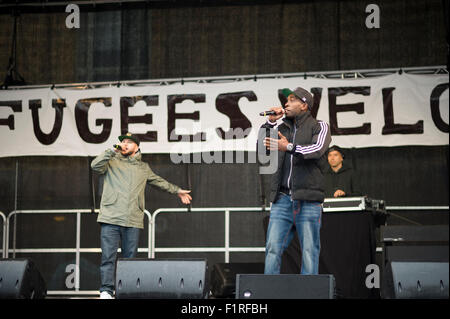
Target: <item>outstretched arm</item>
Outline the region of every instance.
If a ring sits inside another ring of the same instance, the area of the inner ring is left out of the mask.
[[[177,186],[169,182],[161,177],[157,175],[149,168],[149,171],[147,179],[147,184],[149,184],[153,186],[155,186],[162,190],[170,193],[175,194],[179,197],[183,204],[189,204],[192,199],[192,198],[189,193],[192,191],[188,190],[184,190]]]

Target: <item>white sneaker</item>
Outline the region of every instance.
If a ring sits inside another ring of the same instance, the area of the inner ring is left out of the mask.
[[[102,291],[100,294],[100,299],[115,299],[106,291]]]

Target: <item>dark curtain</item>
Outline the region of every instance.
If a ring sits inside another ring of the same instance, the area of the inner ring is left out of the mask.
[[[387,205],[448,205],[449,198],[448,171],[448,146],[404,147],[355,149],[347,149],[346,160],[352,161],[361,179],[362,189],[369,197],[386,200]],[[94,187],[92,192],[89,168],[90,158],[78,157],[18,157],[14,158],[0,158],[0,210],[7,215],[14,209],[53,209],[91,208],[95,199],[95,208],[99,207],[103,180],[96,174],[92,174]],[[192,190],[193,201],[192,207],[259,207],[267,203],[269,176],[259,177],[256,164],[172,164],[168,154],[145,154],[144,158],[156,173],[174,183]],[[219,246],[223,244],[224,219],[221,213],[187,214],[161,215],[157,220],[157,247],[190,246]],[[60,214],[52,215],[34,214],[30,216],[17,215],[16,227],[16,248],[42,248],[75,247],[76,216]],[[264,236],[263,219],[268,213],[231,214],[230,241],[232,246],[264,247]],[[15,258],[30,257],[35,260],[49,285],[49,289],[65,289],[64,280],[68,275],[64,267],[74,262],[74,254],[17,254]],[[407,211],[388,217],[387,224],[448,224],[448,211],[412,212]],[[99,254],[85,253],[81,255],[82,273],[82,289],[98,289],[99,275],[98,270]],[[177,197],[154,188],[146,190],[146,209],[151,213],[160,208],[183,207]],[[99,227],[96,221],[97,214],[83,215],[81,226],[81,247],[99,247]],[[157,258],[208,258],[210,268],[216,263],[224,261],[224,253],[158,253]],[[230,262],[264,262],[264,253],[231,253]],[[344,287],[340,287],[343,297],[362,297],[357,291],[346,291]],[[148,247],[146,225],[140,237],[140,247]],[[10,247],[12,250],[14,220],[11,219]],[[324,215],[324,229],[331,225]],[[16,177],[17,164],[17,204],[15,200]],[[359,252],[370,253],[361,246]],[[345,277],[338,276],[341,285]],[[146,253],[140,253],[138,257],[146,257]],[[346,240],[346,236],[339,236],[340,240]],[[332,240],[333,245],[340,242]]]
[[[95,12],[87,12],[82,14],[80,30],[76,32],[76,82],[114,81],[144,79],[149,78],[150,48],[151,11],[144,9],[131,9],[129,10],[114,10]]]
[[[378,1],[381,12],[381,28],[368,30],[365,25],[367,1],[306,1],[299,3],[209,6],[122,6],[81,9],[81,29],[67,29],[65,25],[66,14],[62,6],[47,13],[44,7],[35,12],[22,12],[18,21],[17,50],[17,70],[29,84],[50,84],[183,77],[322,71],[444,65],[448,56],[448,0]],[[362,189],[369,197],[386,200],[387,205],[448,205],[448,146],[349,149],[351,160],[360,177]],[[94,191],[90,182],[89,157],[32,157],[0,158],[0,210],[7,215],[14,209],[48,209],[86,208],[98,207],[101,193],[101,177],[93,175]],[[258,176],[256,164],[172,164],[167,154],[153,154],[144,156],[156,173],[174,183],[193,190],[193,207],[234,206],[268,206],[268,176]],[[74,247],[75,216],[37,216],[17,217],[17,247]],[[158,229],[168,231],[159,234],[160,243],[171,244],[176,238],[194,244],[207,226],[206,239],[222,226],[220,219],[211,223],[207,216],[194,219],[187,215],[187,220],[162,219]],[[37,261],[51,289],[64,289],[65,266],[73,261],[73,254],[43,254]],[[237,242],[245,234],[251,234],[246,244],[260,246],[264,244],[261,214],[255,220],[252,215],[234,219],[231,242]],[[5,77],[11,51],[13,19],[10,11],[0,12],[0,84]],[[82,283],[89,283],[82,289],[98,289],[99,255],[87,253],[82,256]],[[147,190],[146,207],[150,213],[161,207],[182,207],[177,197],[157,190]],[[81,247],[99,247],[99,231],[94,214],[82,220]],[[425,224],[448,224],[448,213],[405,212],[404,218]],[[231,262],[249,261],[255,255],[234,253]],[[173,225],[181,224],[195,231],[178,233]],[[212,263],[223,260],[223,254],[213,253],[208,255]],[[392,216],[388,223],[409,222]],[[43,225],[52,232],[42,236]],[[263,261],[259,255],[253,261]]]
[[[65,25],[65,21],[66,15],[62,13],[41,13],[37,14],[29,13],[19,15],[17,22],[17,37],[16,68],[28,84],[48,84],[73,82],[77,80],[75,72],[77,66],[76,61],[76,51],[77,44],[76,37],[76,31],[67,29]],[[0,14],[0,82],[2,83],[5,78],[11,51],[14,17],[10,14]]]
[[[384,147],[360,149],[343,149],[346,153],[346,161],[351,161],[359,177],[363,194],[371,198],[385,200],[387,206],[418,206],[449,205],[449,164],[448,160],[449,150],[448,146],[412,146],[410,147]],[[16,162],[18,166],[17,201],[17,209],[50,209],[73,208],[90,208],[93,202],[91,184],[89,178],[89,158],[77,157],[18,157],[16,158],[0,158],[0,210],[7,214],[14,209]],[[168,154],[145,154],[143,158],[157,174],[182,187],[193,189],[193,207],[228,206],[232,207],[269,205],[268,199],[269,189],[269,176],[258,176],[258,166],[252,163],[234,164],[173,164]],[[146,194],[146,208],[151,212],[162,207],[183,207],[176,197],[156,189],[149,189]],[[101,178],[93,173],[95,205],[99,206],[101,191]]]
[[[351,155],[346,160],[351,161],[358,174],[363,194],[376,199],[384,199],[389,206],[448,205],[449,200],[448,193],[448,170],[449,166],[448,159],[448,146],[437,147],[431,146],[420,146],[408,147],[382,147],[355,149],[346,149],[345,153]]]
[[[43,84],[97,81],[111,81],[158,78],[323,71],[440,65],[447,65],[448,45],[448,22],[444,9],[448,7],[448,1],[436,0],[431,1],[421,0],[413,1],[399,0],[378,2],[380,10],[380,29],[369,29],[365,26],[367,1],[307,1],[296,3],[208,6],[204,5],[155,7],[149,4],[112,6],[81,7],[81,27],[77,29],[66,29],[64,7],[59,7],[50,12],[22,13],[19,18],[17,44],[17,69],[29,84]],[[0,80],[4,80],[11,50],[13,21],[12,12],[1,12],[0,20]]]

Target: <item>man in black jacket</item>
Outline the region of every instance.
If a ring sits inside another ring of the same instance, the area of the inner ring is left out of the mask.
[[[317,120],[312,117],[310,111],[313,104],[313,96],[306,90],[299,87],[292,91],[284,88],[283,93],[287,98],[286,106],[270,108],[277,114],[269,116],[268,121],[263,127],[269,126],[278,131],[279,139],[265,138],[264,143],[267,149],[278,152],[278,164],[277,171],[272,175],[270,199],[272,203],[266,242],[265,274],[280,274],[281,259],[282,253],[288,246],[294,235],[294,225],[296,229],[302,250],[302,261],[301,274],[317,274],[318,270],[320,247],[320,232],[322,208],[324,197],[324,180],[323,173],[327,165],[325,154],[331,141],[331,137],[328,124]],[[280,124],[276,122],[284,116]]]
[[[343,151],[340,147],[335,145],[329,148],[328,153],[328,159],[329,167],[325,173],[325,197],[343,197],[360,196],[361,194],[358,180],[354,171],[349,165],[346,165],[344,161],[345,155]]]

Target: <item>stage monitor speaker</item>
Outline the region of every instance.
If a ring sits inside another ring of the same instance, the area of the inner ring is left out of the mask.
[[[256,274],[238,274],[236,281],[236,299],[335,299],[335,280],[333,275],[310,275],[282,274],[270,275],[264,274],[260,275]]]
[[[40,273],[31,259],[0,259],[0,299],[41,299],[45,298],[47,291],[45,282]]]
[[[115,287],[116,287],[116,299],[199,299],[206,298],[208,293],[207,270],[207,259],[118,259],[117,263]]]
[[[236,274],[264,274],[264,263],[218,263],[213,266],[211,274],[211,291],[213,296],[217,298],[234,298],[236,289]]]
[[[383,293],[383,298],[390,299],[449,299],[449,266],[448,262],[402,262],[392,261],[387,267],[385,276],[385,287],[382,289]]]

